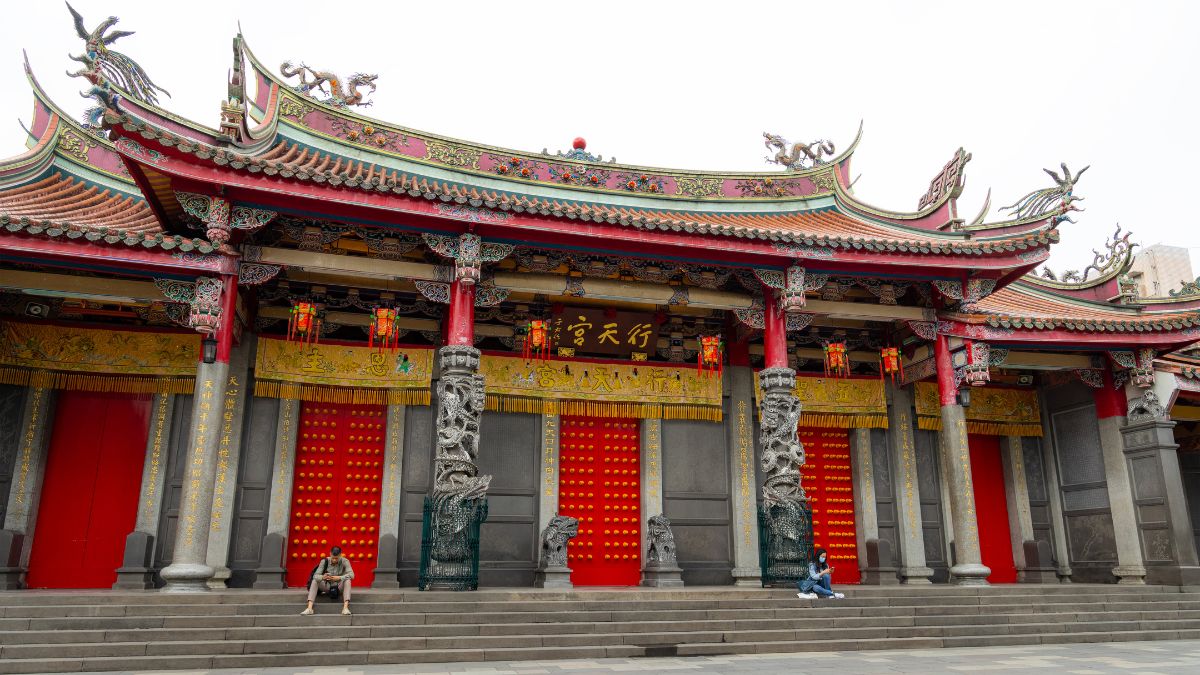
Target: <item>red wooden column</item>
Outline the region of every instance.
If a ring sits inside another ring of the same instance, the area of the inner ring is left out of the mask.
[[[987,578],[991,572],[982,562],[965,414],[963,407],[958,404],[954,368],[946,336],[939,333],[935,338],[935,361],[941,408],[942,430],[940,434],[940,448],[945,456],[953,522],[955,558],[951,571],[955,583],[962,585],[987,585]]]
[[[459,279],[451,283],[449,308],[447,314],[446,344],[472,346],[474,342],[474,320],[475,284],[464,284]]]
[[[1125,417],[1127,413],[1127,398],[1123,387],[1119,388],[1115,387],[1111,367],[1105,367],[1102,373],[1103,386],[1093,390],[1094,399],[1098,421],[1118,417]]]
[[[773,289],[764,287],[764,368],[788,368],[787,350],[786,319],[779,307],[778,300]]]

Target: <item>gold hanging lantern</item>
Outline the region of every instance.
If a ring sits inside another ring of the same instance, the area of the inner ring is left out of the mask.
[[[719,377],[723,372],[723,355],[724,347],[722,338],[718,335],[712,336],[699,336],[700,348],[697,359],[697,368],[698,374],[706,370],[710,376],[715,372]]]
[[[380,353],[385,349],[396,350],[398,345],[399,331],[396,324],[397,313],[395,309],[382,307],[377,307],[372,310],[372,322],[370,328],[369,344],[373,349],[378,341]]]
[[[848,375],[849,371],[849,364],[845,342],[833,342],[828,344],[824,347],[825,363],[825,372],[826,376],[842,377]]]

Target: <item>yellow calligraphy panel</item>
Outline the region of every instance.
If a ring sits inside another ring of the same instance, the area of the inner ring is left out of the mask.
[[[833,378],[798,375],[793,392],[800,401],[802,414],[800,425],[807,426],[833,428],[887,428],[887,410],[884,383],[880,378]],[[756,372],[755,377],[756,400],[761,400],[762,393]]]
[[[322,402],[372,404],[429,404],[433,361],[433,349],[409,347],[394,350],[335,344],[314,344],[304,345],[284,340],[259,337],[257,345],[255,374],[256,380],[255,395]]]
[[[965,408],[968,432],[993,435],[1039,436],[1043,435],[1037,390],[989,387],[972,387],[970,395],[970,405]],[[923,429],[941,430],[941,409],[937,384],[933,382],[916,382],[915,387],[915,406],[918,417],[918,426]]]

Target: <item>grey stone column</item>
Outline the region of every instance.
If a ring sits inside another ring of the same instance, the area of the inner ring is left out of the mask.
[[[872,430],[868,428],[855,428],[850,433],[850,451],[855,508],[856,534],[861,584],[895,584],[897,580],[886,544],[881,551],[878,527],[877,501],[875,492],[872,450]]]
[[[559,513],[559,460],[560,420],[558,415],[543,413],[541,423],[540,456],[539,505],[537,515],[538,531],[547,526],[552,517]],[[539,546],[539,564],[541,561],[541,550]],[[643,472],[645,467],[643,462]]]
[[[255,572],[254,589],[284,588],[286,584],[286,569],[283,562],[286,554],[292,490],[295,470],[295,454],[301,403],[294,399],[281,399],[279,407],[276,440],[272,472],[272,481],[266,533],[261,548],[262,552],[259,566]]]
[[[1135,585],[1145,583],[1146,572],[1128,467],[1124,452],[1124,445],[1121,430],[1125,422],[1124,416],[1115,416],[1098,420],[1105,475],[1117,551],[1118,565],[1112,571],[1122,585]]]
[[[399,588],[398,545],[402,498],[403,459],[405,442],[405,405],[389,405],[387,411],[386,446],[382,479],[383,487],[380,516],[377,561],[372,588]]]
[[[1001,458],[1014,563],[1017,570],[1019,582],[1031,581],[1027,576],[1028,563],[1025,552],[1028,545],[1035,545],[1027,482],[1024,463],[1022,438],[1017,436],[1007,436],[1001,440]]]
[[[214,569],[214,575],[207,582],[208,587],[215,590],[225,588],[231,573],[228,564],[232,523],[235,510],[243,430],[245,405],[247,397],[249,361],[254,352],[254,343],[252,339],[246,339],[232,351],[229,375],[227,379],[219,419],[218,463],[214,486],[212,517],[206,559],[206,563]]]
[[[730,398],[730,412],[725,421],[730,466],[734,555],[734,566],[732,573],[735,586],[761,587],[756,488],[756,461],[753,438],[754,392],[753,370],[748,367],[738,366],[727,369]]]
[[[647,527],[647,519],[656,515],[663,514],[662,471],[662,428],[660,419],[643,419],[640,426],[642,458],[641,465],[641,500],[639,518],[641,537],[640,559],[644,570],[647,559],[648,546]]]
[[[156,394],[152,400],[137,518],[134,530],[127,536],[122,565],[117,571],[117,578],[113,589],[153,589],[153,553],[161,512],[162,495],[166,478],[166,453],[170,445],[170,426],[176,398],[173,394]]]
[[[1073,572],[1069,564],[1069,550],[1066,534],[1066,520],[1063,512],[1062,493],[1054,447],[1055,443],[1051,440],[1041,444],[1046,483],[1046,488],[1052,525],[1052,533],[1055,559],[1057,564],[1055,570],[1060,583],[1070,583]],[[1053,427],[1050,419],[1049,408],[1046,403],[1044,389],[1038,390],[1042,427],[1045,433],[1052,433]]]
[[[206,562],[211,521],[214,486],[217,474],[223,397],[230,364],[217,362],[211,364],[199,363],[197,370],[191,429],[192,434],[185,457],[184,478],[180,504],[180,511],[171,564],[159,573],[166,582],[164,592],[192,592],[208,590],[206,583],[215,571]]]
[[[986,585],[991,570],[982,564],[978,535],[965,412],[960,404],[941,405],[941,417],[943,428],[940,438],[941,451],[945,454],[948,467],[947,481],[950,485],[950,495],[955,536],[955,563],[950,570],[955,583],[961,585]]]
[[[900,543],[899,560],[899,576],[903,584],[918,585],[929,584],[934,571],[926,565],[923,535],[921,505],[913,429],[913,406],[911,390],[907,387],[895,388],[889,382],[890,404],[888,408],[889,422],[889,447],[891,463],[893,467],[898,538]]]
[[[1200,569],[1186,496],[1178,459],[1178,446],[1174,441],[1174,422],[1155,415],[1136,415],[1131,413],[1128,424],[1122,429],[1124,449],[1133,478],[1133,495],[1147,563],[1148,580],[1152,583],[1193,586],[1200,585]]]
[[[939,508],[942,519],[942,530],[944,547],[947,554],[948,565],[953,566],[957,561],[955,545],[955,534],[953,504],[949,477],[951,470],[948,454],[940,450],[943,446],[945,430],[936,432],[938,439],[938,449],[937,455],[938,469],[942,478],[939,482],[940,497],[939,502]]]
[[[0,590],[21,589],[28,564],[35,528],[53,420],[56,392],[50,388],[30,387],[27,393],[20,426],[21,434],[3,530],[0,530]]]

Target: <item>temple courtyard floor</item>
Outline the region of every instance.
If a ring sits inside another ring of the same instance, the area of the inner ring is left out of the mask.
[[[718,674],[728,673],[869,675],[887,673],[919,673],[926,674],[975,672],[1014,673],[1039,672],[1081,675],[1106,675],[1116,673],[1135,675],[1200,673],[1200,640],[1131,642],[1007,647],[981,647],[861,652],[817,652],[801,654],[759,654],[703,657],[628,658],[536,661],[299,668],[232,669],[185,671],[120,671],[129,674],[169,673],[173,675],[267,675],[302,674],[325,675],[536,675],[564,673],[671,672]]]

